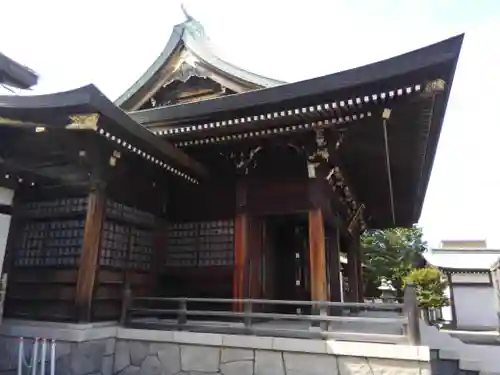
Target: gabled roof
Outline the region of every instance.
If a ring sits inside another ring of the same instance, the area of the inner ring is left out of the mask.
[[[35,72],[13,60],[2,53],[0,53],[0,83],[5,84],[12,87],[23,89],[27,89],[37,84],[38,80],[38,76]]]
[[[224,117],[237,111],[243,112],[245,116],[261,113],[262,108],[270,112],[275,111],[281,111],[291,108],[307,107],[318,104],[319,100],[326,102],[363,96],[370,92],[378,93],[400,87],[404,87],[410,82],[419,82],[423,79],[442,78],[447,78],[450,85],[453,78],[464,35],[461,34],[443,41],[391,58],[359,67],[319,77],[269,88],[208,100],[198,103],[186,103],[168,107],[162,107],[139,111],[131,113],[131,117],[140,123],[152,127],[155,123],[168,124],[182,123],[193,124],[198,120],[216,116]]]
[[[104,96],[94,85],[89,85],[70,91],[44,95],[26,96],[0,96],[0,128],[5,127],[24,128],[28,127],[35,128],[74,129],[83,129],[92,130],[113,142],[119,150],[132,152],[176,175],[192,180],[184,171],[197,176],[207,176],[207,171],[204,166],[194,160],[181,150],[162,140],[133,120]],[[97,115],[95,123],[86,124],[82,118],[91,115]],[[76,118],[76,124],[69,120]]]
[[[366,205],[366,215],[372,217],[368,225],[373,228],[384,228],[390,226],[410,226],[418,221],[425,195],[464,35],[459,35],[448,39],[390,59],[329,75],[289,84],[220,97],[195,103],[186,103],[131,112],[131,118],[190,153],[194,148],[215,144],[296,133],[312,132],[315,127],[333,128],[345,133],[342,147],[337,154],[345,173],[355,188],[357,198]],[[387,175],[379,172],[387,168],[386,152],[381,128],[384,108],[392,109],[389,143],[391,158],[391,178],[394,189],[395,216],[388,203]]]
[[[176,80],[186,81],[192,75],[210,79],[216,82],[232,91],[237,93],[280,85],[286,83],[249,72],[219,58],[211,46],[211,42],[202,25],[182,8],[186,18],[184,22],[175,26],[168,42],[161,54],[142,76],[123,94],[115,101],[116,105],[127,111],[137,110],[155,94],[161,88]]]

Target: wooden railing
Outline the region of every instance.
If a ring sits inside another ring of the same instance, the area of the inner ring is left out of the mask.
[[[124,290],[121,324],[126,327],[135,328],[190,331],[209,333],[240,334],[267,336],[311,338],[332,338],[351,341],[361,341],[405,343],[420,345],[419,314],[414,287],[410,285],[405,289],[404,303],[349,303],[318,301],[297,301],[250,299],[192,298],[181,298],[133,297],[128,287]],[[400,327],[400,333],[384,333],[370,332],[378,325],[392,325],[392,329]],[[297,309],[297,313],[271,312],[267,311],[283,311],[283,308]],[[242,311],[232,311],[234,306],[242,306]],[[350,331],[349,324],[359,329]]]

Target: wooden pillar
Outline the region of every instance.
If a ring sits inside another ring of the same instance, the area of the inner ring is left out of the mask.
[[[330,301],[335,302],[341,302],[342,298],[341,296],[342,292],[341,290],[340,269],[340,252],[339,233],[338,229],[334,229],[330,234],[328,245],[328,254],[329,280],[329,286],[330,288],[329,293]]]
[[[245,298],[246,282],[247,277],[246,276],[246,264],[248,249],[248,218],[246,214],[237,214],[235,221],[235,243],[233,287],[233,299],[240,299]],[[234,311],[240,311],[242,307],[242,303],[234,303]]]
[[[100,183],[96,183],[92,185],[88,198],[88,204],[84,230],[84,234],[82,250],[80,258],[77,280],[75,303],[77,319],[78,322],[89,322],[91,318],[91,312],[92,298],[96,274],[99,249],[100,245],[101,231],[104,219],[105,211],[105,185]]]
[[[248,239],[249,219],[247,213],[245,212],[246,204],[246,184],[243,182],[239,182],[236,187],[236,207],[237,213],[235,218],[234,237],[234,259],[233,282],[233,299],[241,299],[246,297],[246,291],[248,288],[248,267],[247,263],[248,257]],[[243,303],[234,303],[233,308],[236,311],[243,311]]]
[[[248,289],[246,295],[247,298],[258,299],[262,298],[263,289],[262,270],[263,244],[263,227],[264,227],[262,218],[253,216],[247,218],[248,222],[247,231],[247,249],[248,253],[247,257],[248,283]]]
[[[311,299],[317,301],[328,301],[327,284],[325,237],[323,215],[320,208],[310,209],[308,217],[309,237],[309,253],[310,275]]]
[[[362,250],[361,245],[358,237],[357,242],[355,247],[357,254],[357,260],[356,265],[357,269],[358,285],[358,292],[357,294],[358,298],[357,302],[364,302],[364,282],[363,277],[362,256]]]
[[[361,252],[360,245],[359,241],[352,240],[348,249],[348,273],[349,295],[349,302],[361,302],[364,300],[362,272]]]

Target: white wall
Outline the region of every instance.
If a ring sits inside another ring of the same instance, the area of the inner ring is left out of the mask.
[[[9,215],[0,214],[0,272],[1,272],[3,265],[5,254],[9,230],[10,228],[11,216]]]
[[[11,217],[12,216],[8,215],[0,214],[0,274],[2,269],[5,255],[7,240],[10,227]],[[0,204],[5,205],[11,205],[13,200],[14,194],[13,190],[2,187],[0,187]]]
[[[493,286],[460,286],[454,285],[453,289],[455,308],[457,320],[457,329],[498,329],[497,304],[495,292]]]
[[[11,205],[13,200],[14,194],[14,190],[9,189],[2,187],[0,187],[0,204],[5,205]]]

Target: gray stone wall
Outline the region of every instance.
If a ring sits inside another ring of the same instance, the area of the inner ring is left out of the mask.
[[[115,338],[109,338],[107,339],[95,340],[77,343],[73,343],[61,341],[57,341],[56,346],[56,375],[112,375],[115,347]],[[0,338],[0,374],[12,375],[17,373],[19,339],[4,336]],[[33,339],[25,339],[25,357],[29,363],[32,354]],[[48,346],[47,352],[46,363],[48,363],[50,356],[50,350]],[[41,356],[41,347],[39,347],[38,353],[39,359]],[[30,373],[30,371],[24,370],[24,374]]]
[[[455,359],[440,358],[439,350],[431,350],[431,374],[434,375],[480,375],[479,371],[466,370],[460,369],[460,361]]]
[[[479,371],[466,371],[459,368],[459,361],[441,358],[438,351],[432,351],[430,366],[424,362],[360,357],[338,356],[327,354],[317,354],[270,350],[229,348],[217,346],[202,346],[157,342],[151,342],[109,338],[76,343],[58,341],[56,347],[56,375],[208,375],[212,374],[227,375],[380,375],[478,375]],[[15,375],[16,371],[19,339],[2,336],[0,340],[0,375]],[[25,339],[25,355],[29,359],[32,353],[32,340]],[[51,353],[48,351],[46,361]]]
[[[136,341],[120,340],[116,342],[116,350],[113,375],[216,375],[358,375],[425,375],[429,374],[428,367],[425,362],[339,356],[323,354],[308,354],[278,351],[243,349],[188,345],[169,343],[149,343]]]

